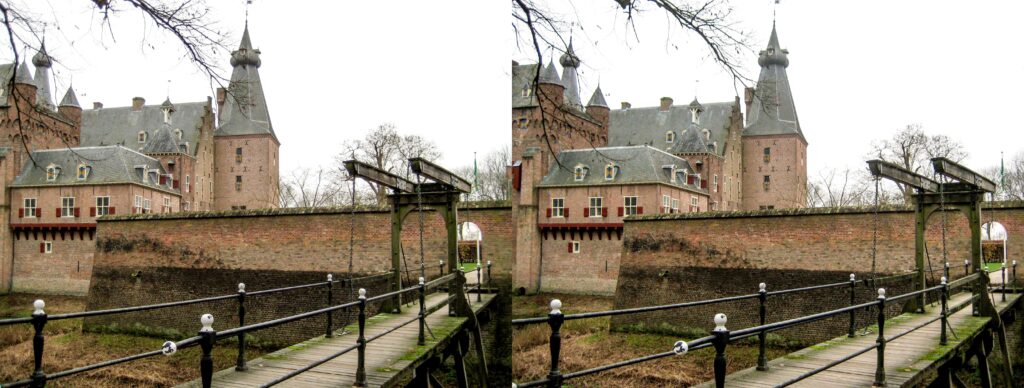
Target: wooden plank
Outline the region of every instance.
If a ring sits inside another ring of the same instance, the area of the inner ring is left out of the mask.
[[[355,160],[348,160],[343,162],[343,164],[350,175],[354,177],[358,177],[384,186],[400,192],[415,192],[415,185],[411,182],[391,173],[362,162]]]
[[[937,192],[939,188],[938,183],[928,178],[910,171],[891,163],[880,160],[871,160],[867,162],[870,170],[873,176],[886,178],[927,192]]]
[[[976,187],[986,192],[994,192],[998,189],[996,183],[986,177],[944,157],[931,158],[931,160],[934,170],[938,173]]]
[[[417,157],[408,159],[412,171],[417,174],[428,178],[436,182],[450,187],[464,193],[470,192],[472,188],[470,182],[451,172],[437,165],[422,158]]]

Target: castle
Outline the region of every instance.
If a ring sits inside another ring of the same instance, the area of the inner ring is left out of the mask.
[[[35,292],[86,293],[91,275],[96,218],[106,215],[276,208],[279,202],[279,142],[272,126],[258,70],[261,64],[259,49],[254,49],[246,26],[239,48],[231,53],[230,62],[233,69],[228,87],[218,89],[216,100],[176,103],[167,98],[159,105],[146,105],[144,98],[134,97],[129,107],[104,107],[102,103],[94,103],[92,109],[83,109],[71,86],[56,105],[50,91],[51,58],[43,45],[32,59],[36,76],[31,76],[26,63],[0,65],[0,77],[15,82],[0,89],[0,181],[4,226],[0,230],[0,292],[16,291]]]
[[[743,108],[737,96],[734,101],[701,103],[697,98],[685,105],[676,105],[671,97],[662,97],[658,106],[636,107],[625,101],[618,110],[610,110],[598,85],[586,105],[581,102],[577,69],[581,62],[570,44],[558,61],[562,67],[561,77],[551,60],[547,65],[514,63],[512,70],[512,160],[513,213],[517,242],[514,284],[523,292],[549,291],[612,294],[615,289],[622,246],[623,218],[632,215],[804,207],[806,200],[806,142],[798,118],[786,71],[789,52],[781,47],[774,24],[768,44],[759,54],[760,74],[755,88],[746,88]]]

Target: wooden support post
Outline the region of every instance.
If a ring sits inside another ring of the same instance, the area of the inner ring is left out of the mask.
[[[468,388],[468,379],[466,373],[464,351],[462,346],[467,332],[463,331],[456,337],[454,353],[454,362],[456,373],[457,386],[460,388]]]
[[[402,213],[403,208],[400,204],[397,192],[391,196],[392,203],[391,216],[392,216],[391,245],[391,268],[392,274],[388,291],[391,292],[400,290],[402,287],[401,272],[401,251]],[[396,313],[401,313],[401,293],[394,298],[394,300],[384,301],[381,307],[381,311],[392,311]]]
[[[235,371],[243,371],[247,370],[245,352],[246,348],[245,337],[245,333],[239,333],[237,340],[238,344]],[[239,327],[245,326],[245,316],[246,312],[245,305],[245,299],[246,295],[244,283],[238,283],[238,307]]]
[[[980,374],[981,386],[984,388],[992,388],[992,383],[990,371],[988,364],[988,352],[984,344],[978,344],[976,354],[979,376]]]
[[[455,273],[459,272],[459,264],[457,248],[457,242],[458,238],[457,231],[457,211],[456,207],[457,201],[457,196],[448,195],[448,204],[445,208],[444,216],[447,235],[447,256],[449,273]],[[449,297],[463,292],[462,287],[449,287]],[[465,284],[464,274],[461,282],[454,284]]]
[[[940,207],[933,205],[925,206],[923,202],[924,193],[919,190],[915,196],[915,205],[916,209],[915,216],[916,221],[915,226],[916,230],[915,237],[915,261],[916,271],[913,282],[913,290],[916,291],[924,289],[926,279],[924,270],[925,266],[925,236],[927,229],[927,221],[930,215],[935,211],[946,211]],[[926,304],[925,295],[926,294],[922,293],[914,299],[916,304],[915,311],[919,312],[923,312]]]

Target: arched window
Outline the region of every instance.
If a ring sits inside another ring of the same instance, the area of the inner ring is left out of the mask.
[[[49,165],[47,168],[47,181],[50,182],[56,181],[56,180],[60,173],[60,168],[54,165]]]
[[[580,165],[579,165],[575,167],[574,172],[574,180],[577,181],[583,181],[588,171],[588,168],[584,166]]]
[[[138,134],[138,142],[140,143],[144,143],[147,139],[147,135],[145,131],[140,131]]]
[[[91,167],[87,165],[83,164],[79,164],[77,170],[77,178],[79,181],[83,181],[87,179],[91,171]]]
[[[618,167],[611,163],[610,163],[606,165],[604,175],[605,180],[614,180],[616,176],[618,171]]]
[[[672,131],[668,131],[665,136],[665,140],[667,143],[671,143],[674,142],[675,137],[675,133]]]

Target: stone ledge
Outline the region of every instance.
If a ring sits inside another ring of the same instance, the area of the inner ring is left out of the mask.
[[[856,207],[801,208],[737,211],[718,211],[694,213],[662,214],[631,216],[625,218],[624,222],[637,221],[681,220],[692,219],[710,219],[799,216],[812,215],[861,214],[873,214],[876,209],[872,206],[860,206]],[[982,204],[983,211],[989,209],[1024,209],[1024,201],[1000,201],[998,202],[986,202]],[[892,213],[913,212],[913,207],[909,205],[882,205],[878,207],[878,213]]]
[[[262,217],[306,215],[342,215],[354,213],[364,214],[369,213],[390,213],[390,206],[368,206],[344,207],[313,207],[291,208],[234,210],[216,211],[196,211],[169,213],[130,214],[122,215],[109,215],[98,218],[99,222],[154,220],[198,219],[217,218]],[[509,201],[475,201],[471,202],[458,203],[458,210],[512,209]]]

